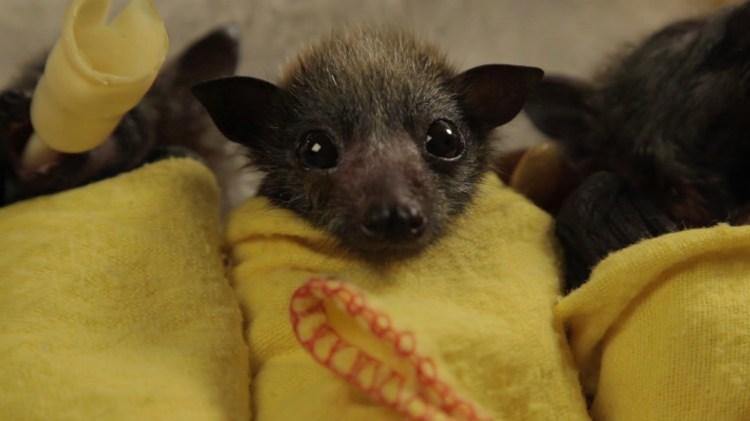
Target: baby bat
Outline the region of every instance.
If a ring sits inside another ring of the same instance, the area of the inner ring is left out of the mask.
[[[217,146],[217,136],[210,140],[208,134],[215,130],[203,107],[195,100],[190,91],[192,85],[202,80],[234,74],[238,61],[238,32],[236,27],[229,25],[212,32],[191,45],[181,54],[166,65],[145,97],[135,108],[126,114],[110,138],[100,146],[86,153],[76,154],[62,154],[58,160],[47,168],[26,168],[21,164],[20,155],[33,130],[29,113],[32,94],[44,69],[44,59],[38,60],[26,67],[18,78],[0,93],[0,165],[2,180],[0,206],[27,198],[73,188],[136,168],[144,163],[168,156],[199,156],[210,162],[215,156],[221,161],[221,151]]]
[[[318,227],[335,235],[344,247],[373,261],[406,256],[419,252],[445,232],[451,220],[463,211],[476,189],[480,176],[489,169],[490,132],[519,113],[528,90],[542,78],[541,69],[508,65],[485,65],[458,73],[437,48],[402,30],[361,26],[336,31],[306,49],[287,66],[278,84],[248,77],[223,78],[196,85],[193,90],[225,137],[246,146],[251,161],[265,174],[258,192],[279,207],[289,209]]]
[[[746,223],[750,201],[750,60],[750,1],[719,10],[710,16],[674,23],[655,33],[615,62],[599,79],[593,82],[578,81],[562,77],[547,77],[529,97],[525,109],[534,124],[544,132],[562,143],[569,159],[585,175],[603,169],[615,173],[643,194],[683,227],[707,226],[723,220],[738,224]]]

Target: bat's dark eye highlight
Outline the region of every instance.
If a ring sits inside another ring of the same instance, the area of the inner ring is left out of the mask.
[[[338,149],[331,136],[324,131],[317,130],[306,133],[302,136],[298,152],[299,157],[305,166],[311,169],[326,170],[334,168],[338,165],[339,155]]]
[[[454,160],[460,158],[463,154],[465,150],[465,143],[463,138],[456,127],[452,122],[445,120],[436,120],[428,129],[425,141],[425,147],[427,152],[439,158],[447,160]]]

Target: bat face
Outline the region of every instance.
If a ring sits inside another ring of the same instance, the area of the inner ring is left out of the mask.
[[[546,80],[530,98],[526,110],[536,125],[549,135],[562,141],[572,161],[587,173],[602,169],[615,172],[643,192],[677,221],[689,226],[701,226],[735,218],[737,211],[750,201],[750,168],[745,164],[750,155],[750,35],[750,1],[702,19],[680,22],[669,26],[653,35],[612,65],[598,82],[591,84],[559,77]]]
[[[83,154],[61,154],[55,162],[43,168],[25,168],[21,162],[21,154],[33,130],[29,112],[32,95],[44,68],[44,58],[39,59],[24,69],[18,79],[0,93],[0,162],[2,166],[3,188],[0,205],[40,195],[49,194],[77,187],[133,169],[145,163],[165,156],[205,154],[198,140],[211,129],[211,122],[203,109],[190,93],[190,87],[198,81],[233,74],[238,60],[238,35],[232,26],[215,30],[190,46],[165,67],[144,99],[126,115],[110,137],[101,146]]]
[[[302,53],[288,68],[278,86],[252,78],[221,79],[198,85],[193,89],[225,136],[247,146],[252,161],[267,174],[259,191],[278,206],[288,208],[338,237],[345,246],[370,258],[406,256],[422,250],[445,231],[451,219],[463,210],[475,190],[479,178],[487,168],[490,130],[512,119],[520,110],[526,91],[542,76],[539,69],[502,65],[485,66],[462,73],[455,72],[438,50],[402,32],[385,29],[360,28],[334,34]]]

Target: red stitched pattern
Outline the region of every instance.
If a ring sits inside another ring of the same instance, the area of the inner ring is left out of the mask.
[[[411,332],[396,330],[387,314],[369,307],[364,295],[341,282],[330,278],[311,278],[293,294],[290,304],[290,318],[297,339],[316,361],[323,365],[351,384],[378,401],[412,420],[490,420],[477,404],[469,400],[461,398],[452,387],[440,380],[434,361],[417,353],[417,340]],[[334,302],[342,310],[344,315],[351,317],[362,327],[392,349],[397,357],[414,369],[415,376],[399,372],[365,351],[350,343],[329,325],[324,302]]]

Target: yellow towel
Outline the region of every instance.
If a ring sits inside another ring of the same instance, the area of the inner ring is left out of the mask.
[[[593,397],[592,416],[598,420],[750,420],[750,227],[732,227],[720,225],[712,228],[683,231],[643,242],[610,255],[595,268],[589,281],[560,302],[558,310],[570,333],[570,342],[587,394]]]
[[[248,418],[249,402],[246,347],[242,339],[241,314],[230,286],[226,280],[219,251],[218,191],[211,173],[198,163],[188,160],[164,161],[115,178],[49,197],[43,197],[0,209],[0,418],[20,420],[83,419],[211,420]]]
[[[446,237],[418,257],[385,266],[373,266],[341,252],[332,237],[312,228],[289,211],[272,208],[264,198],[253,199],[233,213],[227,231],[234,258],[233,282],[249,324],[245,333],[251,349],[252,397],[255,420],[280,419],[370,420],[411,418],[438,419],[576,420],[588,418],[576,375],[559,324],[555,322],[553,311],[559,289],[560,277],[550,217],[507,188],[493,176],[487,176],[474,203]]]

